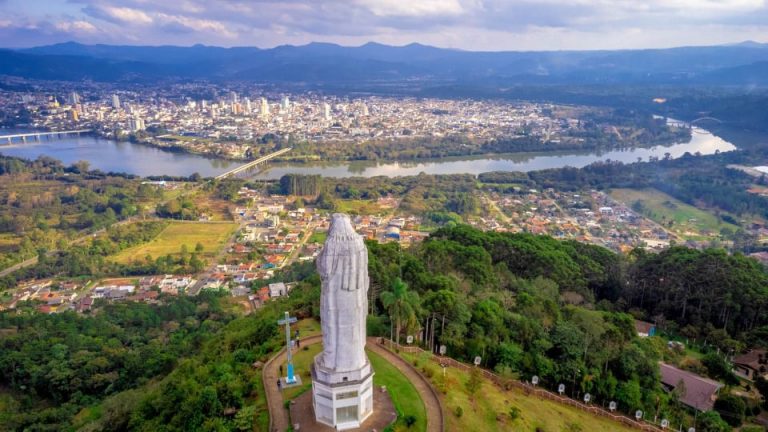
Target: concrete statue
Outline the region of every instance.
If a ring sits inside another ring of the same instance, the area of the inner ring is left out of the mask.
[[[317,260],[317,267],[322,281],[321,300],[321,325],[323,337],[323,352],[315,357],[312,369],[313,393],[313,405],[317,421],[340,430],[358,428],[373,412],[373,392],[372,385],[373,371],[365,352],[366,333],[367,295],[369,286],[367,250],[361,236],[355,232],[347,215],[333,214],[325,245]]]

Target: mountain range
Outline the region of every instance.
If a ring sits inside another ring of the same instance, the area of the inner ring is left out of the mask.
[[[497,85],[533,84],[651,84],[768,86],[768,44],[749,41],[733,45],[636,50],[594,51],[514,51],[488,52],[447,49],[415,44],[395,47],[371,42],[355,48],[326,43],[312,43],[301,46],[286,45],[268,49],[249,47],[226,48],[198,45],[188,47],[87,45],[73,42],[16,50],[0,49],[0,74],[39,79],[113,81],[135,81],[165,79],[241,80],[258,82],[375,84],[390,83],[464,83]]]

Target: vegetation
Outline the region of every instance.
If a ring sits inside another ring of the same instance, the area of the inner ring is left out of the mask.
[[[187,260],[193,253],[198,252],[197,257],[201,259],[212,258],[223,246],[232,235],[237,225],[232,223],[170,223],[154,238],[136,246],[122,251],[113,258],[114,262],[125,264],[168,256],[180,257],[186,254]],[[197,251],[199,244],[202,248],[202,253]]]
[[[0,156],[0,205],[4,206],[0,217],[0,234],[2,241],[0,248],[0,268],[4,268],[38,254],[40,249],[50,250],[59,249],[85,233],[97,230],[133,216],[141,216],[147,204],[160,197],[160,192],[152,186],[143,185],[129,176],[108,175],[95,171],[88,171],[87,164],[79,163],[66,167],[58,161],[45,157],[41,157],[33,161]]]
[[[281,192],[288,195],[313,196],[317,196],[323,188],[323,178],[319,175],[308,175],[289,174],[282,176],[279,183]]]
[[[34,430],[103,430],[172,431],[207,430],[265,430],[268,419],[260,372],[251,366],[256,359],[263,361],[281,346],[281,334],[276,323],[283,310],[291,310],[301,317],[310,317],[319,294],[319,280],[315,277],[293,289],[291,298],[269,303],[257,316],[237,317],[226,312],[217,294],[201,293],[196,299],[161,297],[162,305],[131,303],[97,306],[98,312],[92,315],[61,314],[51,315],[35,314],[22,307],[22,313],[0,313],[0,329],[4,336],[0,341],[0,429],[11,431]]]
[[[634,190],[630,189],[612,189],[609,194],[616,200],[626,203],[639,213],[664,226],[684,238],[702,238],[704,234],[723,233],[732,234],[740,228],[736,225],[727,222],[713,214],[682,202],[664,193],[651,189]]]
[[[737,349],[765,333],[766,317],[759,313],[768,297],[766,274],[756,261],[719,250],[695,250],[675,246],[657,255],[636,251],[626,258],[602,248],[571,241],[558,241],[545,236],[484,232],[462,225],[439,229],[414,250],[402,251],[394,244],[369,243],[371,279],[376,286],[393,287],[380,294],[381,303],[374,308],[396,317],[389,300],[402,290],[394,275],[400,274],[410,290],[418,294],[412,307],[417,319],[404,327],[402,334],[413,334],[428,325],[437,344],[445,344],[451,356],[467,361],[481,355],[483,365],[505,376],[527,378],[537,374],[544,386],[553,389],[564,383],[568,394],[576,397],[588,391],[596,401],[617,400],[620,410],[630,414],[639,408],[679,422],[686,417],[685,409],[660,387],[658,362],[670,355],[663,341],[658,338],[636,338],[633,321],[635,317],[654,321],[665,330],[705,338],[722,350]],[[707,364],[711,374],[725,373],[714,364]],[[468,397],[478,390],[474,385],[464,386]],[[387,326],[377,326],[378,331],[387,334]]]
[[[571,425],[576,425],[584,431],[604,432],[627,431],[634,430],[611,420],[596,416],[566,405],[530,396],[517,389],[506,390],[479,375],[478,388],[473,398],[466,385],[472,380],[472,373],[451,367],[445,368],[445,377],[440,367],[426,356],[412,356],[404,355],[414,361],[421,370],[426,371],[448,411],[445,416],[446,430],[455,431],[562,431]]]

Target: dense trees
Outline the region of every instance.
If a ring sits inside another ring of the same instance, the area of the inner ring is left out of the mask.
[[[323,178],[319,175],[310,175],[288,174],[280,178],[280,187],[281,193],[289,195],[312,196],[316,196],[321,192],[323,185]]]
[[[484,365],[505,376],[526,378],[536,375],[551,389],[563,382],[573,397],[588,392],[598,400],[615,400],[627,414],[639,409],[672,419],[681,419],[684,411],[678,395],[665,393],[660,387],[658,362],[670,356],[669,351],[657,338],[639,339],[634,331],[634,316],[654,321],[667,331],[676,331],[689,322],[714,332],[711,337],[721,344],[732,342],[738,346],[748,337],[747,330],[765,324],[763,315],[751,313],[767,299],[765,273],[754,260],[714,250],[699,251],[676,247],[654,256],[637,252],[626,259],[601,247],[526,234],[483,232],[464,225],[442,227],[416,248],[405,251],[392,244],[369,244],[371,285],[383,290],[380,299],[394,297],[392,274],[400,274],[420,300],[413,308],[423,328],[434,334],[434,346],[446,344],[450,355],[468,361],[480,355]],[[730,372],[720,356],[712,354],[706,364],[711,374],[728,380]],[[701,298],[713,302],[710,313],[706,303],[698,313]],[[726,325],[721,307],[724,301],[730,317]],[[722,421],[718,418],[708,419],[715,430]],[[373,308],[389,316],[382,303]],[[689,306],[682,306],[687,286]],[[379,332],[389,333],[386,327],[378,326]],[[658,278],[665,278],[664,286],[658,285]]]
[[[225,430],[265,430],[267,418],[260,370],[251,367],[255,360],[263,361],[282,344],[276,322],[285,308],[302,317],[312,316],[319,297],[319,279],[313,276],[293,289],[291,298],[270,303],[254,315],[236,318],[224,305],[227,300],[214,293],[204,292],[194,298],[161,297],[162,305],[131,303],[97,305],[99,312],[86,316],[70,313],[47,315],[28,313],[0,313],[0,404],[0,429],[11,431],[36,430],[111,430],[160,431]]]
[[[768,319],[763,312],[768,300],[768,276],[758,262],[739,254],[729,255],[725,251],[712,249],[701,251],[680,247],[672,247],[658,254],[649,254],[638,251],[633,255],[636,259],[631,268],[625,297],[632,305],[647,311],[649,316],[661,315],[673,320],[680,328],[690,324],[695,329],[706,329],[707,325],[727,330],[732,335],[752,330],[767,323]],[[692,333],[690,337],[705,336],[700,330]]]

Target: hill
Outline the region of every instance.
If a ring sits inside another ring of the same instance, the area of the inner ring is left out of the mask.
[[[159,77],[230,79],[270,82],[297,82],[358,84],[385,81],[405,82],[415,80],[428,83],[467,83],[485,79],[485,84],[545,84],[710,83],[715,75],[719,84],[754,84],[751,76],[732,69],[768,61],[768,48],[755,42],[726,46],[682,47],[665,49],[603,51],[522,51],[476,52],[440,48],[417,44],[394,46],[372,43],[351,47],[327,43],[312,43],[302,46],[284,45],[268,49],[249,47],[226,48],[197,45],[188,47],[170,46],[131,46],[87,45],[69,42],[14,51],[6,50],[0,52],[0,73],[42,79],[54,78],[67,80],[90,79],[101,81],[138,80]],[[67,70],[56,73],[52,65],[68,64]]]

